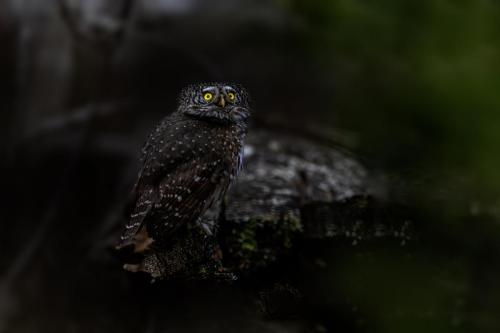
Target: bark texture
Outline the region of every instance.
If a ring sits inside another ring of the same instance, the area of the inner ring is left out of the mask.
[[[398,239],[404,244],[412,236],[411,223],[392,206],[390,214],[384,214],[385,209],[370,192],[371,180],[365,167],[347,152],[302,138],[269,132],[265,130],[256,130],[251,132],[245,147],[245,163],[244,170],[229,192],[220,213],[212,210],[204,217],[205,223],[219,226],[213,236],[208,236],[197,226],[187,226],[172,237],[167,247],[132,258],[126,254],[122,255],[127,270],[144,272],[156,279],[200,278],[205,279],[233,279],[271,266],[281,258],[285,258],[309,242],[342,238],[349,239],[353,245],[365,239],[388,236]]]

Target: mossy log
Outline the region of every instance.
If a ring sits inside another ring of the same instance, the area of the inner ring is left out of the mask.
[[[384,214],[384,208],[370,192],[368,185],[369,175],[364,166],[348,153],[340,149],[323,145],[301,138],[258,130],[249,135],[245,149],[245,166],[236,183],[232,186],[220,211],[209,211],[204,218],[206,223],[215,225],[217,231],[210,237],[198,226],[187,226],[171,237],[168,247],[138,256],[122,255],[128,270],[146,272],[156,279],[233,279],[268,267],[308,241],[347,238],[355,244],[364,239],[388,236],[399,239],[404,244],[411,236],[411,223],[393,209],[389,214]]]

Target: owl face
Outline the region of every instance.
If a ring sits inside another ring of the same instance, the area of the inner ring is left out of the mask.
[[[181,94],[180,105],[179,107],[180,111],[190,116],[208,121],[223,123],[245,123],[250,113],[248,98],[246,91],[241,86],[233,84],[214,83],[203,84],[188,86]]]

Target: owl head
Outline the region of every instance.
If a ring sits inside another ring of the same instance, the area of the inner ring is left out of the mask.
[[[237,84],[215,83],[209,83],[205,84],[198,84],[189,86],[182,91],[180,98],[179,111],[189,116],[203,120],[219,123],[226,123],[245,124],[250,114],[249,98],[244,88]]]

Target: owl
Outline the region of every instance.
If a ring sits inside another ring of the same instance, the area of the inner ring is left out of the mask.
[[[171,114],[164,118],[149,137],[142,150],[142,166],[134,190],[135,205],[117,248],[134,245],[135,252],[143,252],[156,246],[167,245],[169,237],[179,228],[188,224],[196,225],[208,209],[220,203],[242,166],[243,146],[250,114],[249,99],[245,90],[239,85],[216,83],[192,85],[186,88],[181,92],[177,109]],[[212,232],[205,227],[207,233]]]

